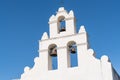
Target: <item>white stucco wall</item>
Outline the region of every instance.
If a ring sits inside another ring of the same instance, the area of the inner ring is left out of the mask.
[[[110,61],[108,57],[106,56],[102,56],[101,59],[99,59],[95,58],[95,54],[94,50],[89,48],[87,33],[84,27],[85,26],[81,26],[79,31],[78,33],[76,32],[75,19],[73,11],[71,11],[68,13],[62,6],[58,11],[56,15],[52,15],[49,20],[50,30],[50,36],[48,36],[46,32],[43,35],[40,41],[39,42],[39,56],[34,59],[35,65],[34,64],[33,68],[25,67],[24,72],[21,76],[21,79],[19,80],[120,80],[120,78],[117,73],[113,69]],[[77,52],[78,66],[74,67],[69,67],[70,63],[69,54],[67,49],[67,45],[69,41],[73,41],[76,42],[77,48]],[[49,45],[51,45],[52,44],[56,44],[57,46],[58,67],[58,69],[54,70],[52,70],[51,56],[49,55],[48,50]],[[64,32],[58,33],[58,21],[59,16],[65,16],[66,20],[66,31]]]
[[[42,56],[41,54],[41,57],[35,59],[35,64],[33,68],[31,69],[27,69],[27,67],[24,69],[26,69],[24,74],[21,76],[21,80],[82,80],[80,79],[85,80],[118,80],[120,79],[116,78],[113,79],[112,72],[112,68],[111,64],[108,60],[107,58],[103,59],[99,60],[94,57],[91,52],[90,50],[87,50],[87,52],[83,54],[80,55],[81,61],[79,63],[81,64],[77,67],[72,67],[74,68],[67,67],[69,68],[63,68],[63,67],[57,70],[47,70],[49,69],[44,67],[46,66],[44,64],[40,64],[40,63],[44,63]],[[102,57],[104,58],[104,56]],[[41,60],[42,58],[43,60]],[[116,72],[115,74],[117,74]]]

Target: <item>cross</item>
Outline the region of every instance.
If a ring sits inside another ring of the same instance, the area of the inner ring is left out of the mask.
[[[61,0],[60,2],[60,6],[63,6],[64,4],[64,0]]]

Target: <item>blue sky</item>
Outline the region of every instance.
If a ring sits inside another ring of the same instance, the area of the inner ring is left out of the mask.
[[[0,0],[0,80],[11,80],[15,78],[20,78],[20,76],[23,72],[24,67],[27,66],[33,67],[34,63],[34,58],[38,56],[38,40],[40,40],[42,35],[44,31],[48,32],[49,30],[48,20],[51,15],[56,13],[57,9],[61,6],[60,1],[61,0]],[[114,67],[119,74],[120,74],[120,35],[119,37],[120,31],[120,0],[64,0],[64,4],[63,4],[66,10],[70,11],[72,9],[74,12],[77,19],[77,31],[81,25],[84,25],[89,35],[89,41],[92,49],[93,48],[94,49],[96,53],[96,57],[99,58],[103,55],[108,55]]]

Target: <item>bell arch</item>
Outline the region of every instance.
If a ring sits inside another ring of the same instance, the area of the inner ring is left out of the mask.
[[[69,41],[67,44],[67,50],[69,58],[69,67],[74,67],[78,66],[78,60],[77,49],[77,45],[75,41]]]
[[[62,32],[66,31],[66,24],[65,17],[63,16],[59,16],[58,19],[58,21],[59,33]]]
[[[50,70],[54,70],[58,69],[58,64],[57,51],[57,45],[55,44],[50,44],[48,48],[48,52],[49,56],[48,59],[49,57],[48,61],[48,65],[49,63],[48,68]]]
[[[56,14],[51,16],[49,19],[49,23],[48,21],[50,29],[49,32],[50,30],[50,38],[60,37],[69,35],[76,34],[76,22],[75,18],[74,13],[72,10],[69,12],[68,12],[63,8],[65,7],[60,7],[62,8],[59,8]]]

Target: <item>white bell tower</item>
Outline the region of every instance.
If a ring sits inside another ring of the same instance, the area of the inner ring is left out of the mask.
[[[109,59],[107,56],[102,56],[100,60],[96,58],[95,59],[95,54],[93,50],[89,48],[87,33],[84,27],[85,26],[81,26],[79,32],[76,31],[76,23],[74,13],[72,10],[69,12],[68,12],[63,8],[65,7],[60,7],[55,15],[52,15],[49,20],[49,34],[48,36],[47,32],[44,32],[42,37],[40,41],[39,42],[39,56],[34,59],[35,64],[34,64],[33,68],[26,67],[24,68],[24,72],[21,76],[21,79],[19,80],[120,80],[119,76],[115,71],[113,68]],[[71,66],[73,61],[75,61],[76,65],[75,66]],[[76,57],[75,56],[72,60],[72,55],[75,55]],[[55,67],[53,65],[54,63],[58,66]],[[56,63],[54,61],[56,60]]]
[[[73,52],[77,54],[77,59],[78,63],[77,63],[79,67],[79,63],[80,59],[79,61],[80,57],[79,59],[80,54],[86,50],[87,50],[88,47],[87,34],[84,28],[84,26],[82,26],[79,32],[79,34],[76,34],[76,26],[75,26],[76,24],[74,14],[72,10],[68,13],[64,8],[65,7],[60,7],[62,8],[59,8],[57,13],[56,15],[52,15],[49,20],[49,25],[50,31],[49,31],[50,36],[49,38],[46,32],[45,32],[43,36],[41,41],[40,42],[40,52],[41,58],[43,53],[44,57],[43,64],[45,64],[43,68],[46,68],[46,70],[52,70],[52,62],[51,58],[56,56],[58,61],[57,60],[58,64],[58,70],[62,69],[61,70],[69,68],[71,65],[70,57],[70,53],[74,53]],[[46,65],[45,63],[46,60]],[[77,53],[75,52],[79,52]]]
[[[74,14],[72,10],[68,13],[64,8],[65,7],[61,7],[61,9],[60,7],[56,15],[52,15],[49,20],[50,32],[50,38],[59,37],[64,36],[71,35],[76,33],[76,28],[75,23],[76,25]]]

